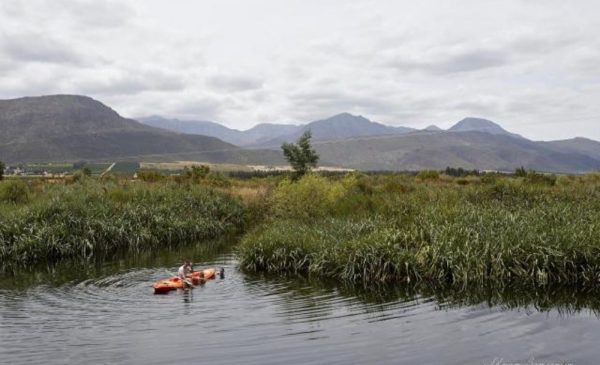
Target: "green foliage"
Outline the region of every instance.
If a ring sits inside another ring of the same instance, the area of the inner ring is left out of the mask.
[[[74,173],[65,180],[66,184],[70,184],[82,182],[89,178],[89,177],[83,170],[79,170]]]
[[[203,179],[210,173],[210,169],[209,166],[203,165],[198,166],[194,165],[190,167],[192,168],[185,167],[184,170],[184,175],[189,178],[192,179],[196,180]]]
[[[391,283],[405,282],[443,284],[457,287],[518,284],[531,286],[562,285],[595,286],[600,279],[600,202],[600,180],[591,175],[568,178],[568,184],[550,184],[533,179],[517,179],[497,176],[488,183],[463,185],[449,184],[421,184],[419,178],[408,183],[411,188],[403,191],[385,188],[389,183],[379,177],[361,181],[361,175],[345,179],[320,181],[324,184],[344,186],[341,196],[306,217],[290,212],[257,228],[244,238],[239,249],[240,266],[248,270],[281,273],[301,273],[370,285],[374,282]],[[349,210],[342,207],[354,200],[362,202]],[[302,189],[275,192],[296,196]],[[315,202],[328,195],[317,192]],[[294,199],[283,196],[280,201]],[[317,187],[311,186],[310,191],[318,191]]]
[[[92,170],[88,167],[84,167],[81,171],[84,176],[89,177],[92,175]]]
[[[21,180],[7,180],[0,183],[0,203],[5,202],[15,204],[21,204],[29,201],[30,189],[26,182]]]
[[[310,144],[311,134],[310,130],[306,130],[298,140],[296,144],[290,143],[283,143],[281,147],[286,158],[294,170],[294,178],[300,178],[317,165],[319,158],[319,156]]]
[[[287,217],[294,217],[302,219],[309,219],[313,217],[322,217],[332,213],[332,208],[337,201],[342,198],[346,191],[343,185],[339,182],[333,182],[325,178],[315,174],[306,174],[294,183],[289,179],[285,179],[278,185],[273,194],[272,205],[272,209],[273,215],[280,218]]]
[[[142,181],[147,182],[156,182],[161,181],[167,177],[160,172],[161,171],[153,170],[148,170],[142,169],[137,172],[137,178]]]
[[[5,165],[1,160],[0,162],[0,181],[3,180],[4,176]]]
[[[472,170],[468,170],[461,168],[457,168],[447,167],[444,171],[445,174],[449,176],[458,177],[474,176],[478,176],[481,174],[479,170],[476,169]]]
[[[440,176],[440,172],[433,170],[422,170],[417,174],[417,178],[421,180],[438,180]]]
[[[121,251],[142,252],[158,247],[170,247],[181,243],[217,237],[242,226],[244,208],[238,201],[225,194],[200,185],[189,185],[181,186],[172,183],[156,184],[114,182],[102,183],[88,179],[77,184],[65,185],[45,185],[27,202],[16,207],[0,202],[0,270],[38,263],[51,263],[68,258],[86,259],[92,257],[101,258],[110,256]],[[6,182],[2,182],[2,192]]]
[[[524,166],[518,167],[515,171],[514,175],[517,177],[526,177],[528,173]]]
[[[556,175],[550,174],[546,174],[538,173],[534,171],[531,171],[527,173],[526,178],[529,183],[534,184],[541,184],[545,185],[554,186],[556,183],[557,179]]]

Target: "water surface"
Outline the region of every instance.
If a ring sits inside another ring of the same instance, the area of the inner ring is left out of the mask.
[[[59,267],[49,276],[40,271],[0,277],[0,363],[15,364],[112,363],[137,364],[192,363],[237,364],[394,364],[403,363],[426,364],[486,364],[494,361],[515,362],[570,362],[576,364],[595,364],[599,354],[600,322],[596,314],[594,298],[582,299],[568,293],[537,293],[533,299],[516,295],[495,297],[486,293],[462,296],[451,293],[409,291],[402,289],[366,292],[299,278],[275,278],[238,272],[230,245],[215,244],[209,249],[202,245],[134,258],[116,260],[106,264]],[[193,257],[198,266],[224,266],[226,275],[193,290],[154,296],[151,284],[175,271],[181,257]]]

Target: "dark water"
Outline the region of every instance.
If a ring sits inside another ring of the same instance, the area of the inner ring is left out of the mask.
[[[521,362],[591,364],[600,364],[600,322],[593,308],[598,306],[594,297],[579,297],[567,292],[533,293],[495,296],[489,293],[467,294],[409,291],[402,289],[368,292],[295,278],[266,278],[237,272],[235,259],[228,245],[214,244],[210,250],[202,246],[97,265],[58,268],[53,274],[43,275],[41,271],[0,278],[0,364],[62,364],[66,363],[147,364],[181,363],[208,364],[493,364]],[[225,266],[226,276],[187,292],[173,292],[168,295],[153,295],[151,282],[168,276],[167,271],[175,271],[177,262],[184,256],[193,257],[200,266]]]

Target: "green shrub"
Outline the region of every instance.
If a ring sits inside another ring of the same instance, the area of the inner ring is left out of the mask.
[[[207,185],[209,186],[222,188],[231,186],[231,182],[229,178],[226,176],[218,172],[210,172],[205,178],[203,182]]]
[[[534,171],[531,171],[527,173],[526,177],[525,177],[528,183],[533,184],[540,184],[544,185],[553,186],[556,184],[557,179],[556,175],[550,174],[546,174],[538,173]]]
[[[194,165],[190,167],[192,168],[185,167],[184,170],[184,176],[188,177],[189,179],[196,180],[204,179],[210,172],[210,167],[205,165],[202,165],[198,166]]]
[[[435,180],[439,179],[440,175],[441,174],[437,171],[433,170],[423,170],[418,173],[416,177],[419,179],[424,181],[429,180]]]
[[[4,202],[16,204],[26,203],[29,199],[30,189],[26,182],[19,180],[8,180],[0,183],[0,202]]]
[[[162,173],[156,170],[142,170],[144,169],[137,171],[137,178],[142,181],[147,182],[156,182],[161,181],[166,177]]]
[[[276,188],[273,195],[272,205],[273,213],[276,217],[283,218],[295,217],[303,219],[314,217],[322,217],[333,212],[335,208],[335,204],[345,195],[346,189],[342,183],[338,181],[333,181],[315,174],[308,173],[294,183],[289,179],[284,179]]]

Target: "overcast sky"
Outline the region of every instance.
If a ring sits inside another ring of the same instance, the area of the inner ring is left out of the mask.
[[[0,0],[0,98],[62,93],[90,95],[128,117],[151,115],[217,121],[242,130],[260,122],[306,122],[348,111],[385,124],[423,127],[433,123],[445,128],[467,115],[492,119],[511,131],[536,139],[554,139],[584,136],[600,140],[600,1],[527,0],[515,1],[455,1],[243,0],[183,1],[147,0],[115,1],[87,0]]]

